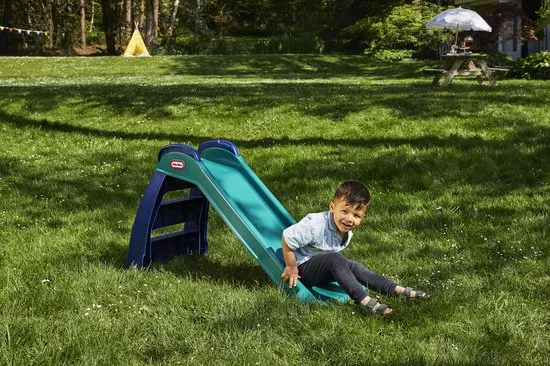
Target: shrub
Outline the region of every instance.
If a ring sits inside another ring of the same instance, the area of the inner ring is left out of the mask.
[[[443,8],[423,0],[421,1],[416,1],[411,4],[406,4],[394,7],[386,17],[381,19],[376,17],[369,16],[359,21],[352,26],[346,29],[347,34],[352,38],[359,38],[369,54],[381,50],[414,50],[418,52],[427,53],[426,50],[431,50],[433,55],[441,43],[444,43],[450,39],[452,33],[446,33],[437,29],[426,29],[425,24]]]
[[[88,21],[87,28],[86,38],[87,44],[104,44],[105,42],[105,35],[104,30],[100,27],[90,27],[89,23]]]
[[[513,65],[514,61],[512,57],[510,55],[500,52],[496,50],[491,50],[486,52],[488,55],[487,62],[489,66],[505,66],[509,67],[509,66]]]
[[[255,53],[264,54],[304,54],[319,53],[321,45],[319,39],[313,36],[304,36],[300,37],[286,36],[282,36],[258,41],[254,49]]]
[[[509,73],[509,77],[516,78],[550,80],[550,52],[544,51],[529,55],[525,58],[517,60],[512,66]]]
[[[257,42],[263,38],[256,37],[244,37],[242,36],[238,37],[224,36],[222,41],[218,40],[216,41],[224,44],[218,47],[217,50],[222,51],[226,54],[253,54],[256,46]]]
[[[206,48],[206,43],[209,42],[203,39],[203,38],[188,31],[179,34],[173,38],[169,46],[167,47],[166,52],[167,54],[182,55],[187,55],[200,54],[202,50]]]
[[[383,49],[373,52],[365,52],[365,54],[370,55],[377,59],[385,61],[396,61],[412,57],[413,53],[413,50],[393,49]]]
[[[298,37],[286,36],[269,38],[247,37],[225,37],[222,39],[213,39],[203,36],[199,36],[190,32],[186,32],[173,38],[170,44],[162,50],[162,54],[182,55],[209,54],[304,54],[319,53],[321,44],[318,38],[309,36]]]

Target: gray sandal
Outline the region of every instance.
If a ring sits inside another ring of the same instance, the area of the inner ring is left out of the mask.
[[[388,305],[379,303],[376,299],[372,298],[371,298],[366,305],[361,305],[362,308],[367,308],[372,312],[376,314],[386,315],[390,315],[393,311]]]
[[[411,296],[411,292],[414,290],[410,287],[406,287],[402,295],[405,299],[410,300],[421,300],[419,299],[425,300],[430,299],[431,296],[422,291],[415,291],[415,296]]]

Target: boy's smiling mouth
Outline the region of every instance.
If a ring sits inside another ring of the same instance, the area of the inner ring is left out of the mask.
[[[348,230],[350,230],[354,227],[353,226],[352,224],[349,224],[342,222],[341,221],[341,225],[344,226],[342,227]]]

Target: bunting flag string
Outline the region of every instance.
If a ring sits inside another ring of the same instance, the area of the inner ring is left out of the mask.
[[[0,26],[0,31],[4,31],[5,30],[11,32],[15,31],[19,33],[19,34],[23,33],[27,35],[30,35],[31,33],[35,34],[39,36],[44,35],[48,36],[48,32],[46,31],[32,30],[26,29],[22,29],[10,27]]]

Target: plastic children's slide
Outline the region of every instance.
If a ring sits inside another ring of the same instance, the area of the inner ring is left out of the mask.
[[[281,246],[282,230],[296,222],[250,168],[232,143],[224,140],[215,140],[202,143],[197,151],[189,146],[178,144],[165,146],[160,150],[158,162],[154,175],[141,202],[134,224],[127,261],[127,265],[140,267],[149,266],[156,261],[171,259],[176,256],[195,253],[202,254],[208,250],[206,234],[209,203],[211,204],[233,232],[275,284],[281,287],[281,275],[284,269]],[[295,294],[302,301],[327,300],[332,299],[343,302],[350,300],[347,295],[336,283],[321,287],[307,287],[299,282],[296,288],[290,289],[286,284],[282,286],[287,293]],[[173,227],[183,223],[183,230],[159,236],[154,235],[155,230],[168,226]],[[167,192],[189,190],[188,197],[172,200],[162,200]]]

